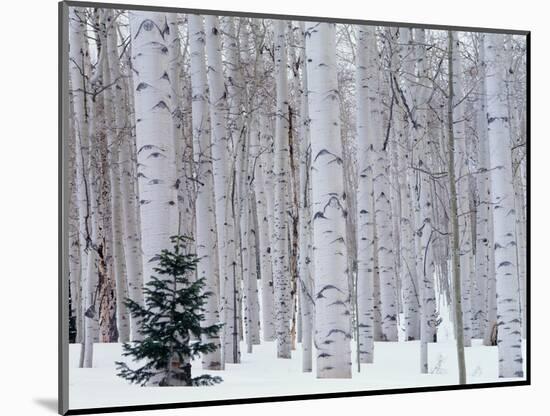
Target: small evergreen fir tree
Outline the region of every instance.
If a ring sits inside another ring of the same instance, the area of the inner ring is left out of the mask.
[[[190,277],[194,271],[199,260],[195,254],[185,254],[185,243],[189,238],[182,236],[172,236],[173,250],[164,250],[157,256],[158,266],[154,270],[159,276],[151,276],[151,280],[144,287],[145,308],[128,298],[125,303],[133,317],[139,320],[142,339],[123,345],[123,356],[131,356],[134,360],[145,364],[136,369],[131,369],[125,362],[116,362],[119,376],[142,386],[149,384],[164,386],[187,386],[210,385],[223,381],[219,376],[204,375],[191,378],[191,360],[200,354],[212,352],[217,348],[215,344],[202,342],[201,335],[216,336],[222,325],[201,326],[204,316],[204,304],[211,293],[203,290],[205,283],[203,278],[191,282]],[[196,339],[191,341],[191,334]]]

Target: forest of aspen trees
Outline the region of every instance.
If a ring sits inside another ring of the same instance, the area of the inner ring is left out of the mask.
[[[385,347],[394,344],[415,346],[411,359],[418,374],[433,373],[431,350],[441,342],[440,328],[450,327],[457,384],[470,383],[467,355],[472,349],[495,349],[491,365],[499,379],[525,378],[527,271],[527,101],[526,36],[512,34],[239,17],[96,8],[69,7],[68,179],[70,343],[79,345],[75,367],[96,368],[96,352],[103,343],[130,343],[140,340],[140,320],[129,312],[127,299],[145,306],[144,285],[151,281],[159,254],[171,246],[170,236],[185,236],[198,261],[192,279],[203,279],[208,297],[201,317],[204,326],[221,324],[220,332],[206,339],[217,347],[192,363],[195,370],[227,375],[264,345],[271,345],[270,360],[300,359],[300,370],[314,378],[345,379],[368,373]]]

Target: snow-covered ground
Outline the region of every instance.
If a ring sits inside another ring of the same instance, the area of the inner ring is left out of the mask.
[[[315,373],[301,373],[301,349],[299,344],[291,359],[276,359],[276,343],[267,342],[255,347],[252,354],[247,354],[243,344],[242,364],[226,364],[226,371],[210,372],[223,377],[223,383],[209,387],[141,387],[131,384],[116,376],[114,361],[120,360],[121,344],[95,344],[94,369],[78,368],[79,345],[70,345],[70,375],[69,391],[70,409],[131,405],[167,403],[242,398],[251,398],[288,395],[373,390],[409,387],[447,385],[457,384],[456,354],[453,341],[446,341],[429,345],[429,362],[430,374],[422,375],[419,371],[419,342],[413,342],[375,343],[375,363],[361,366],[361,373],[354,366],[352,379],[340,380],[315,379]],[[486,347],[481,345],[479,340],[475,340],[472,347],[466,349],[468,383],[504,381],[498,378],[497,347]],[[201,374],[200,362],[193,362],[193,376]]]
[[[438,309],[442,322],[438,328],[438,342],[429,344],[429,374],[420,374],[420,341],[404,342],[404,328],[400,327],[398,343],[375,342],[374,364],[362,364],[360,374],[355,363],[355,342],[352,340],[353,373],[351,379],[316,379],[315,374],[315,355],[312,373],[302,373],[301,345],[297,343],[297,349],[292,352],[292,359],[276,359],[276,342],[267,342],[254,346],[252,354],[246,353],[246,345],[241,342],[241,364],[226,364],[225,371],[206,371],[205,373],[222,376],[222,384],[204,387],[142,387],[130,384],[116,375],[115,361],[130,361],[121,356],[122,344],[94,344],[94,368],[78,368],[80,345],[72,344],[69,349],[69,409],[203,401],[243,398],[252,398],[321,393],[344,392],[447,385],[457,384],[458,374],[455,342],[448,306],[439,298]],[[498,378],[498,356],[497,347],[482,346],[481,340],[475,339],[466,351],[467,382],[471,384],[513,380]],[[195,360],[192,367],[192,376],[203,374],[200,360]],[[525,362],[525,341],[522,347]]]

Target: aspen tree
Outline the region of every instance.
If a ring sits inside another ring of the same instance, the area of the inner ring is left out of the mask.
[[[517,276],[515,249],[515,211],[514,207],[512,167],[509,134],[510,127],[505,95],[506,89],[504,84],[506,68],[503,64],[505,52],[503,34],[487,34],[485,46],[486,59],[489,64],[487,82],[487,115],[491,185],[493,206],[494,238],[494,255],[496,279],[499,368],[499,377],[523,377],[521,346],[521,315],[519,307],[519,286]]]
[[[129,15],[130,19],[130,32],[132,40],[132,62],[136,75],[134,88],[137,156],[138,164],[140,221],[142,241],[144,284],[150,281],[151,277],[155,275],[154,268],[160,252],[164,249],[169,249],[171,244],[170,237],[177,234],[178,212],[176,186],[176,166],[172,124],[170,93],[171,89],[169,74],[169,36],[170,28],[165,14],[156,12],[131,11]],[[153,379],[150,384],[157,384],[160,380]],[[171,365],[179,365],[176,359]]]
[[[375,208],[376,236],[380,299],[380,321],[382,341],[397,341],[398,337],[397,328],[398,308],[397,301],[397,282],[395,264],[396,254],[394,240],[394,225],[392,220],[391,199],[392,188],[390,184],[390,148],[389,137],[386,130],[385,134],[377,134],[374,139],[373,146],[375,154],[374,159],[373,192]],[[380,94],[382,89],[380,84],[377,94]],[[392,123],[390,118],[386,123]],[[390,96],[390,100],[395,99]]]
[[[228,142],[227,115],[228,110],[227,95],[224,83],[219,22],[216,16],[205,16],[205,22],[207,63],[208,67],[207,75],[209,90],[209,106],[211,125],[211,148],[213,164],[214,188],[216,221],[218,238],[218,253],[220,265],[220,314],[224,323],[222,342],[222,349],[225,363],[240,363],[239,339],[237,271],[235,243],[235,230],[234,217],[231,213],[234,188],[234,178],[230,171]]]
[[[313,286],[313,277],[310,271],[311,258],[310,254],[311,242],[311,206],[309,187],[310,189],[310,140],[309,121],[307,72],[304,65],[302,69],[302,93],[300,97],[299,160],[299,248],[299,263],[298,267],[301,321],[302,325],[302,372],[312,372],[312,348],[314,301],[312,296]],[[300,59],[303,64],[306,60],[304,44],[305,26],[304,21],[299,23],[300,34]]]
[[[312,169],[312,211],[313,245],[315,276],[315,343],[317,350],[317,378],[351,378],[351,360],[350,295],[347,278],[347,257],[345,235],[345,201],[339,114],[339,99],[336,74],[335,31],[335,24],[306,22],[306,47],[308,87],[308,102],[310,122]]]
[[[454,73],[455,65],[453,61],[456,53],[453,48],[455,44],[453,32],[449,30],[448,35],[448,47],[447,52],[448,58],[449,80],[447,115],[448,162],[450,197],[451,196],[450,208],[452,246],[452,257],[453,299],[453,308],[455,335],[457,347],[457,356],[459,375],[459,384],[466,384],[465,342],[463,318],[462,293],[462,265],[460,259],[460,232],[458,210],[457,180],[455,170],[455,157],[456,151],[454,127],[454,111],[456,99],[454,89],[455,85],[454,78]]]
[[[357,226],[357,299],[358,357],[360,363],[372,363],[374,350],[374,292],[374,242],[373,181],[373,169],[374,149],[373,145],[376,135],[381,134],[380,127],[380,103],[377,96],[378,76],[376,39],[373,27],[363,26],[357,26],[357,50],[356,54],[357,66],[356,82],[357,98],[357,143],[358,159]]]
[[[277,357],[282,358],[291,358],[290,321],[291,306],[288,249],[287,193],[289,189],[288,178],[289,171],[288,112],[287,51],[285,33],[285,22],[281,20],[274,20],[276,93],[276,119],[274,143],[274,156],[273,175],[275,183],[274,196],[274,231],[273,260],[274,268],[273,273],[276,335],[277,339]]]
[[[205,45],[205,35],[203,19],[201,15],[188,15],[188,25],[190,45],[192,96],[193,148],[197,187],[197,195],[195,203],[196,217],[196,244],[197,256],[200,260],[197,265],[197,277],[206,279],[206,292],[210,292],[205,308],[205,327],[218,323],[220,316],[218,307],[219,297],[219,263],[217,247],[217,233],[215,211],[210,129],[208,117],[208,86],[206,72]],[[220,338],[218,336],[204,339],[204,342],[213,342],[219,347],[215,351],[202,356],[203,369],[218,370],[224,369]]]

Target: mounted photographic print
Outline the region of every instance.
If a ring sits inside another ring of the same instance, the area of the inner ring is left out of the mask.
[[[69,414],[315,398],[529,384],[529,32],[306,17],[62,1],[60,5],[60,144],[62,164],[60,315],[60,413]]]

